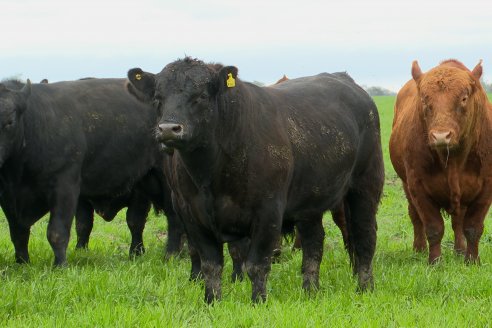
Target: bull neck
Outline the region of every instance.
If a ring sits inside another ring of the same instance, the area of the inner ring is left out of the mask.
[[[182,150],[178,150],[181,159],[188,173],[197,187],[207,187],[211,185],[213,173],[217,168],[217,163],[219,163],[219,151],[212,146],[208,145],[196,148],[190,151]]]

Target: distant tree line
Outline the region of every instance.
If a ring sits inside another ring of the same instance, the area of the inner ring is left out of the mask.
[[[371,96],[389,96],[396,95],[396,93],[395,92],[385,88],[377,86],[373,86],[369,87],[365,86],[362,86],[367,93]]]
[[[484,88],[487,93],[492,93],[492,83],[485,82],[482,78],[481,81],[481,83],[483,88]]]

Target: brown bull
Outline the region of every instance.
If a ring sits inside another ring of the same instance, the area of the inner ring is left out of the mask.
[[[465,262],[478,262],[478,244],[483,231],[483,222],[492,201],[492,108],[479,81],[482,74],[481,62],[471,71],[461,63],[455,60],[448,60],[423,74],[416,60],[412,63],[412,80],[406,83],[397,96],[393,126],[390,142],[390,154],[393,165],[397,173],[402,180],[405,193],[409,203],[409,214],[414,227],[414,242],[413,246],[416,251],[426,250],[426,238],[429,245],[429,263],[434,263],[441,255],[441,242],[444,231],[444,222],[441,214],[443,210],[450,215],[455,236],[454,247],[457,252],[465,254]]]

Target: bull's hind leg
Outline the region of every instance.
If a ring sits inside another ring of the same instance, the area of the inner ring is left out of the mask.
[[[322,224],[322,214],[319,214],[305,220],[298,221],[296,224],[302,241],[302,250],[303,254],[302,263],[303,285],[304,290],[309,291],[314,288],[315,289],[319,289],[319,273],[323,252],[324,230]]]
[[[94,216],[94,211],[92,205],[87,201],[83,199],[79,199],[75,216],[76,220],[76,226],[77,240],[76,249],[87,249],[90,235],[93,228]]]
[[[340,231],[342,235],[344,246],[347,250],[348,248],[348,234],[345,215],[343,202],[333,210],[331,212],[334,223],[336,224]]]
[[[249,238],[244,238],[239,240],[228,243],[228,247],[229,253],[232,259],[233,265],[233,271],[231,277],[232,282],[239,281],[243,281],[243,266],[247,256],[250,244]]]
[[[183,248],[185,236],[184,226],[181,220],[178,216],[174,211],[165,210],[166,215],[168,224],[168,238],[166,248],[166,257],[168,258],[172,256],[176,256],[179,255]]]
[[[466,250],[466,245],[463,224],[464,216],[466,212],[466,208],[462,207],[457,213],[452,214],[451,218],[453,231],[454,231],[454,251],[458,254],[465,254]]]
[[[375,216],[379,199],[368,194],[368,191],[350,190],[346,197],[347,206],[346,211],[347,224],[349,229],[349,253],[351,258],[354,274],[358,274],[358,289],[364,291],[368,289],[372,290],[374,286],[372,270],[372,261],[374,256],[376,244],[376,232],[377,228]]]
[[[127,211],[126,216],[127,224],[131,233],[131,237],[132,237],[130,249],[129,251],[130,257],[139,256],[145,252],[143,241],[143,232],[146,222],[147,216],[149,212],[151,206],[150,202],[141,192],[135,191],[130,201]]]

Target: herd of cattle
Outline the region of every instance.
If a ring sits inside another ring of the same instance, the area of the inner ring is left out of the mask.
[[[289,80],[285,78],[273,86],[261,87],[239,80],[237,67],[211,64],[187,57],[169,64],[157,75],[136,68],[128,71],[128,79],[85,79],[66,82],[33,84],[10,80],[0,83],[0,204],[7,218],[17,263],[29,262],[28,246],[30,227],[46,213],[50,213],[47,236],[54,253],[54,265],[64,265],[72,221],[76,218],[77,248],[87,247],[95,212],[109,222],[120,209],[127,207],[126,219],[132,236],[130,255],[140,255],[144,250],[142,232],[150,209],[165,213],[168,221],[167,255],[179,253],[186,237],[192,262],[191,278],[204,278],[205,300],[210,303],[221,297],[221,277],[223,265],[223,244],[227,243],[234,267],[233,279],[240,279],[245,271],[252,281],[252,301],[263,301],[266,297],[266,279],[282,235],[295,230],[302,250],[303,289],[318,289],[324,237],[323,213],[330,210],[341,231],[360,290],[373,289],[372,263],[376,244],[376,215],[385,182],[378,111],[372,99],[345,73],[323,74]],[[480,83],[482,68],[481,62],[471,71],[457,60],[447,60],[424,74],[415,61],[411,70],[413,78],[398,93],[389,148],[392,163],[403,184],[414,229],[414,250],[423,252],[429,244],[429,263],[434,263],[441,255],[440,245],[444,229],[442,210],[451,216],[455,239],[455,250],[464,254],[467,262],[478,262],[478,243],[483,231],[483,224],[492,200],[492,107]]]

